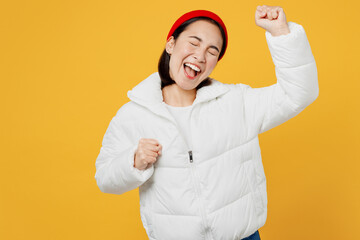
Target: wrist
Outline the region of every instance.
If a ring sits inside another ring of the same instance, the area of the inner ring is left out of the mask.
[[[272,36],[277,37],[275,36],[285,35],[290,33],[290,30],[287,24],[285,27],[279,28],[275,31],[270,32]]]

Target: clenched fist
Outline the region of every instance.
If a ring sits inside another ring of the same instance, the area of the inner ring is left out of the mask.
[[[257,6],[257,8],[255,14],[255,21],[256,25],[263,28],[267,31],[271,33],[272,36],[276,36],[283,35],[290,33],[290,32],[286,18],[285,14],[282,8],[278,6],[271,6],[263,5],[261,6]]]
[[[157,140],[153,139],[140,138],[137,149],[134,158],[134,167],[140,170],[142,170],[146,169],[150,167],[157,161],[157,157],[161,154],[162,147]]]

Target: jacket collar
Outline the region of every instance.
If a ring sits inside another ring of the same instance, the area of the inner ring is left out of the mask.
[[[157,71],[148,77],[133,88],[132,90],[128,91],[127,95],[130,100],[149,109],[151,111],[161,116],[171,120],[175,123],[175,120],[166,107],[163,101],[163,97],[161,87],[161,80]],[[224,84],[214,79],[210,78],[211,84],[203,87],[197,90],[196,97],[193,103],[193,107],[194,106],[202,102],[209,101],[229,91],[229,88]]]
[[[163,98],[161,87],[161,80],[157,71],[148,77],[137,85],[131,90],[127,94],[129,99],[141,105],[148,107],[155,105],[162,104]],[[229,89],[226,85],[214,79],[210,78],[211,84],[203,87],[197,90],[196,97],[193,106],[199,103],[212,100],[221,95],[227,92]]]

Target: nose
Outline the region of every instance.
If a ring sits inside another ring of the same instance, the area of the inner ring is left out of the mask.
[[[196,60],[202,63],[205,63],[206,61],[205,52],[206,54],[205,50],[201,49],[197,49],[199,50],[195,52],[194,57]]]

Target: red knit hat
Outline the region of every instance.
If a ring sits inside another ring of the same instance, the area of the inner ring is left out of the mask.
[[[226,28],[224,23],[219,16],[212,12],[205,10],[195,10],[184,14],[178,19],[175,22],[168,33],[167,40],[171,37],[175,30],[183,23],[190,19],[197,17],[207,17],[216,21],[222,28],[225,34],[225,42],[224,51],[222,55],[220,55],[218,61],[222,58],[225,53],[227,47],[228,41],[228,37]]]

